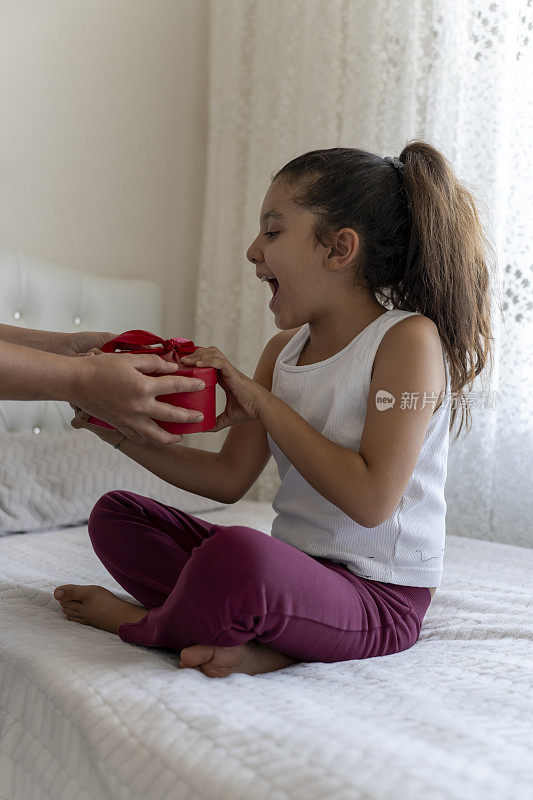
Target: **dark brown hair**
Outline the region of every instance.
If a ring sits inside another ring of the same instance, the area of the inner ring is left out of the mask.
[[[450,432],[454,424],[459,401],[463,412],[456,440],[465,421],[471,425],[470,411],[463,390],[484,369],[488,355],[493,360],[490,312],[490,270],[494,249],[484,233],[471,192],[456,178],[451,165],[442,153],[426,141],[410,141],[398,156],[404,166],[400,173],[380,156],[360,149],[336,148],[310,151],[292,160],[271,176],[271,181],[285,181],[294,203],[314,213],[316,217],[313,232],[316,244],[331,245],[338,230],[349,226],[358,233],[360,245],[353,266],[353,285],[365,285],[383,306],[420,312],[435,323],[448,359],[452,396]]]

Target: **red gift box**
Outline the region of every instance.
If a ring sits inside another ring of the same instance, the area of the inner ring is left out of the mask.
[[[154,353],[161,356],[172,352],[172,358],[179,366],[175,373],[165,373],[171,375],[181,375],[198,379],[205,383],[205,389],[158,395],[156,399],[175,406],[199,411],[205,415],[201,422],[189,422],[179,423],[154,419],[160,427],[172,434],[179,434],[206,431],[211,430],[216,424],[216,398],[215,389],[217,382],[217,369],[213,367],[187,367],[178,363],[180,358],[195,351],[198,347],[193,341],[178,337],[165,340],[149,332],[142,330],[131,330],[123,333],[106,343],[100,348],[103,352],[120,354],[121,352]],[[89,423],[116,430],[113,426],[91,415],[88,420]],[[162,377],[157,373],[147,373],[152,377]]]

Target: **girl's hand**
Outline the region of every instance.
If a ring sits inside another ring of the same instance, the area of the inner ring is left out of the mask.
[[[180,359],[185,366],[212,367],[218,369],[217,382],[226,393],[226,406],[224,411],[217,417],[215,426],[209,432],[216,432],[239,422],[253,420],[259,418],[259,406],[266,393],[266,389],[242,373],[235,367],[229,361],[220,350],[215,347],[198,348],[190,355]]]
[[[85,428],[94,433],[101,439],[107,443],[112,444],[117,444],[119,440],[123,438],[123,434],[116,430],[107,428],[89,423],[88,420],[90,415],[81,408],[69,402],[69,404],[75,412],[75,416],[71,421],[71,427],[78,429]]]

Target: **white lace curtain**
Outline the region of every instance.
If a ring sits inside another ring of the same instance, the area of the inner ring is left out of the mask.
[[[265,342],[278,331],[267,305],[269,294],[244,254],[258,232],[260,208],[272,173],[295,156],[312,149],[338,146],[363,148],[384,155],[398,155],[407,140],[421,138],[441,149],[478,199],[481,216],[497,249],[498,275],[494,308],[495,364],[490,384],[483,375],[472,397],[473,430],[450,449],[446,491],[448,533],[531,546],[533,518],[533,372],[531,354],[533,336],[531,282],[533,255],[533,115],[532,80],[533,12],[531,0],[260,0],[212,0],[210,8],[207,178],[194,341],[204,346],[214,344],[251,377]],[[280,482],[273,459],[246,497],[270,502]],[[194,446],[219,448],[228,431],[220,431],[207,445],[201,434],[194,436]]]

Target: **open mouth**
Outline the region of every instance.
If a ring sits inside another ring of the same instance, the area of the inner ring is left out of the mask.
[[[275,296],[279,288],[279,282],[274,277],[273,279],[269,279],[269,283],[271,287],[273,292],[273,296]]]
[[[273,311],[276,306],[278,302],[277,298],[280,293],[279,285],[277,279],[273,279],[272,281],[269,281],[271,284],[273,295],[269,303],[269,309]]]

